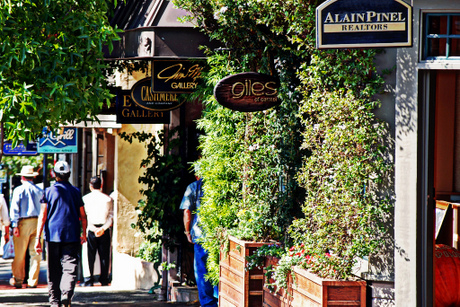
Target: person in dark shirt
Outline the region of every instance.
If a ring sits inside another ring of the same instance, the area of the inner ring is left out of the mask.
[[[48,254],[48,279],[49,301],[51,306],[70,306],[71,300],[73,296],[77,278],[79,256],[81,249],[81,244],[86,242],[86,232],[87,220],[83,202],[80,190],[70,184],[68,180],[70,176],[70,168],[67,162],[63,161],[58,161],[54,167],[54,171],[56,175],[56,183],[45,190],[41,203],[42,204],[37,229],[37,234],[35,248],[38,254],[42,252],[42,248],[40,240],[43,228],[45,232],[45,238]]]

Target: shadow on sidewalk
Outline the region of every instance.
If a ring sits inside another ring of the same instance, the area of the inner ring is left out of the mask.
[[[145,307],[149,306],[164,307],[183,307],[200,306],[199,302],[195,302],[185,303],[157,301],[155,295],[148,292],[148,290],[129,290],[117,289],[110,286],[104,287],[99,286],[89,287],[81,287],[77,286],[75,289],[75,294],[72,302],[72,306],[92,306],[96,305],[100,307],[119,306],[132,307]],[[11,277],[11,266],[12,260],[5,260],[0,257],[0,306],[49,306],[48,300],[47,281],[47,268],[46,261],[41,260],[41,267],[38,287],[33,289],[28,288],[24,284],[22,289],[18,289],[8,284]]]
[[[13,259],[4,260],[3,258],[0,258],[0,290],[19,290],[9,284],[9,281],[12,276],[11,268],[11,264]],[[47,288],[47,274],[46,261],[41,260],[40,267],[39,282],[37,288]],[[24,289],[28,286],[24,284],[23,288]]]

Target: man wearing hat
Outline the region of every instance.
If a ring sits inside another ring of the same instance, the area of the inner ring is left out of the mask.
[[[49,301],[51,306],[70,306],[74,291],[77,278],[77,271],[82,242],[86,242],[86,230],[87,220],[83,202],[80,190],[69,183],[70,172],[70,168],[67,162],[63,161],[58,161],[54,167],[54,171],[56,175],[56,183],[50,187],[46,188],[41,202],[41,209],[38,221],[37,232],[37,237],[35,243],[35,250],[39,253],[43,252],[40,240],[43,229],[45,230],[45,238],[48,255],[48,281]]]
[[[21,288],[25,277],[25,262],[27,250],[29,251],[30,259],[28,277],[28,287],[34,288],[37,286],[40,269],[40,263],[41,257],[34,249],[38,218],[40,211],[40,201],[43,194],[43,190],[36,186],[33,182],[34,177],[38,174],[31,165],[27,165],[21,168],[21,173],[17,174],[21,177],[22,184],[14,189],[11,204],[10,212],[11,226],[13,229],[13,240],[15,253],[15,257],[12,263],[12,270],[13,276],[10,280],[10,284],[17,288]]]

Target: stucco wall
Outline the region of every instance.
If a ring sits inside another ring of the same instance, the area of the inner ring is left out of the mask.
[[[116,145],[117,155],[116,161],[117,169],[117,175],[116,188],[117,192],[116,209],[115,213],[116,215],[116,231],[114,231],[116,242],[116,251],[122,253],[134,256],[137,254],[141,241],[141,237],[137,234],[135,229],[132,229],[131,224],[136,223],[137,219],[136,207],[138,202],[142,197],[140,191],[143,187],[138,182],[138,178],[143,175],[144,169],[140,167],[140,161],[146,157],[146,150],[144,145],[135,140],[131,144],[123,140],[117,135]],[[125,124],[118,132],[132,133],[138,131],[142,131],[154,133],[157,129],[162,129],[163,125],[153,125],[149,124],[141,125],[131,125]]]

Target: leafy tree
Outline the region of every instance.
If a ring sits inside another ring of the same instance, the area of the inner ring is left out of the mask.
[[[311,28],[310,4],[299,1],[212,1],[176,0],[177,5],[191,12],[201,28],[212,38],[222,43],[222,48],[208,51],[209,72],[206,76],[208,87],[201,92],[206,108],[197,126],[206,132],[200,143],[202,158],[199,162],[201,175],[204,179],[204,199],[200,211],[202,226],[206,235],[203,244],[210,254],[208,265],[211,279],[217,283],[220,246],[228,233],[243,239],[263,241],[268,240],[284,241],[288,239],[287,230],[293,219],[302,216],[300,208],[304,193],[295,178],[305,152],[301,149],[301,125],[299,115],[300,92],[296,90],[300,82],[296,75],[303,62],[309,60],[301,46],[306,44],[303,39]],[[236,112],[224,108],[216,102],[212,94],[212,89],[220,79],[228,75],[247,71],[254,71],[278,77],[280,81],[279,97],[282,105],[264,111],[248,113]]]
[[[316,50],[315,45],[315,11],[321,0],[304,1],[300,0],[175,0],[176,5],[189,11],[199,27],[213,39],[221,43],[221,48],[208,51],[209,72],[207,76],[207,86],[201,92],[206,108],[197,125],[206,132],[200,143],[203,158],[199,161],[204,182],[204,200],[200,209],[201,222],[206,234],[203,244],[210,254],[208,264],[210,279],[217,283],[219,276],[219,252],[228,232],[242,239],[261,240],[274,239],[289,245],[301,245],[315,253],[315,257],[326,254],[335,256],[324,258],[313,270],[323,276],[343,278],[350,274],[350,268],[357,257],[377,252],[381,246],[383,223],[391,207],[383,190],[383,179],[391,174],[391,163],[388,158],[386,126],[376,119],[372,111],[379,104],[372,98],[379,90],[383,81],[376,73],[374,62],[377,50]],[[246,114],[225,109],[216,102],[211,89],[225,76],[246,71],[254,71],[277,76],[280,80],[279,97],[282,101],[281,105],[264,111]]]
[[[55,127],[59,124],[75,121],[94,120],[104,103],[112,97],[107,87],[107,73],[108,66],[103,60],[103,45],[112,50],[112,41],[118,39],[116,31],[109,25],[107,13],[117,3],[110,0],[0,0],[0,25],[2,29],[0,33],[0,122],[4,128],[4,136],[15,144],[21,139],[30,140],[40,133],[45,126]]]

